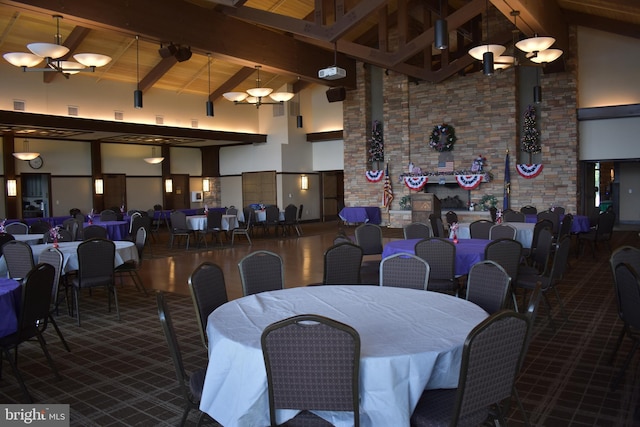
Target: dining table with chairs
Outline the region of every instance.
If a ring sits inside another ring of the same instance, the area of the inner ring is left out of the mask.
[[[424,389],[457,388],[463,344],[470,330],[487,317],[487,313],[476,305],[463,299],[440,293],[413,289],[359,285],[327,285],[290,288],[254,294],[228,302],[211,313],[207,325],[209,361],[199,408],[224,426],[251,425],[269,425],[268,387],[260,339],[263,331],[270,324],[295,315],[313,313],[348,324],[358,332],[361,342],[360,369],[360,426],[409,425],[410,416]],[[353,426],[353,415],[349,412],[313,411],[336,426]],[[279,410],[277,415],[279,424],[296,415],[297,410]]]
[[[119,220],[103,221],[94,219],[92,222],[85,222],[83,225],[84,229],[90,225],[96,225],[105,228],[107,232],[107,239],[115,241],[122,240],[126,239],[129,235],[129,221],[125,220]]]
[[[516,229],[516,238],[514,239],[521,243],[523,248],[530,248],[532,243],[535,223],[508,222],[508,225]],[[457,239],[471,239],[470,227],[470,223],[457,223],[458,227],[455,232]],[[453,238],[454,234],[452,229],[449,234],[449,238]]]

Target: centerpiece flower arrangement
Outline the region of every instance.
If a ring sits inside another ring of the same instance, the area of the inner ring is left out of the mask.
[[[58,239],[61,237],[59,233],[60,226],[57,226],[50,228],[49,232],[50,236],[53,241],[53,246],[54,248],[58,248]]]
[[[459,243],[458,242],[457,232],[459,227],[458,223],[456,222],[452,222],[454,223],[450,224],[450,228],[452,235],[452,239],[455,244]]]
[[[430,135],[429,142],[429,146],[438,152],[442,152],[449,151],[453,150],[453,146],[457,139],[453,126],[444,123],[441,125],[435,125]]]
[[[90,212],[87,216],[88,216],[88,222],[90,225],[93,224],[94,213],[94,209],[92,208]]]
[[[4,219],[0,222],[0,233],[4,233],[6,232],[5,228],[6,218]]]

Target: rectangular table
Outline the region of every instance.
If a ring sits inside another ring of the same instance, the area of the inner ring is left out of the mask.
[[[408,426],[411,414],[424,389],[455,388],[458,381],[462,345],[471,329],[487,317],[487,313],[478,306],[463,299],[436,292],[399,288],[361,285],[357,286],[328,286],[300,287],[256,294],[231,301],[216,309],[209,317],[207,327],[209,342],[209,359],[200,408],[226,427],[241,426],[265,426],[270,424],[266,375],[260,341],[261,333],[268,324],[299,314],[312,313],[325,316],[348,324],[357,330],[361,340],[360,379],[360,420],[362,426]],[[321,411],[317,413],[336,426],[353,426],[352,413]],[[296,415],[295,410],[278,411],[278,424]]]
[[[363,207],[345,207],[340,211],[339,216],[345,223],[366,223],[381,224],[381,215],[380,208],[376,206],[365,206]]]
[[[516,240],[520,242],[523,248],[530,248],[533,238],[533,233],[535,225],[534,223],[525,223],[509,222],[508,224],[516,229]],[[458,223],[457,238],[460,239],[470,239],[470,223]],[[450,232],[449,238],[453,238],[453,232]]]

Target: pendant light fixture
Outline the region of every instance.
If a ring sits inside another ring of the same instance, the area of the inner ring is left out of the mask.
[[[161,163],[164,159],[164,157],[158,156],[156,156],[156,146],[152,147],[152,156],[150,157],[144,158],[144,161],[150,164],[157,164]]]
[[[448,48],[448,28],[447,21],[443,17],[442,0],[440,0],[439,4],[440,10],[440,14],[439,19],[436,20],[434,27],[434,44],[436,49],[443,50]]]
[[[273,88],[263,87],[261,85],[260,72],[261,66],[257,65],[254,67],[257,71],[256,86],[257,87],[248,89],[246,92],[228,92],[223,94],[223,97],[230,101],[232,101],[237,105],[255,105],[257,109],[264,104],[279,104],[288,101],[294,97],[294,94],[290,92],[273,92]],[[274,102],[263,101],[268,95]]]
[[[488,44],[489,36],[489,1],[486,0],[486,10],[485,15],[486,29],[485,40],[487,40],[487,44],[480,45],[470,49],[468,53],[475,59],[483,61],[483,74],[488,75],[492,75],[494,71],[494,56],[500,56],[506,49],[504,46],[495,44]]]
[[[21,152],[15,152],[14,151],[13,156],[20,160],[28,161],[32,160],[36,158],[41,154],[37,152],[31,152],[29,149],[29,142],[27,138],[23,142],[23,151]]]
[[[539,68],[536,68],[536,84],[533,89],[533,102],[536,104],[540,104],[542,101],[542,94],[540,82],[540,72]]]
[[[63,60],[59,59],[68,54],[69,49],[61,43],[60,23],[61,15],[52,15],[56,22],[56,26],[55,43],[30,43],[26,46],[32,53],[20,52],[12,52],[2,55],[6,60],[13,65],[22,68],[24,72],[30,71],[57,72],[63,74],[65,78],[69,78],[69,75],[76,74],[80,72],[95,72],[96,68],[108,64],[112,58],[106,55],[94,53],[79,53],[72,56],[76,61]],[[41,68],[33,68],[44,60],[46,61],[45,67]]]
[[[298,84],[298,88],[297,92],[298,98],[297,106],[296,127],[300,129],[301,128],[303,128],[303,118],[301,114],[301,93],[300,84]],[[298,83],[300,82],[300,78],[298,75]]]
[[[143,108],[143,95],[140,89],[139,68],[139,35],[136,35],[136,72],[137,88],[134,92],[134,108],[139,109]]]
[[[211,66],[211,54],[207,52],[208,64],[208,92],[206,104],[206,116],[211,117],[215,116],[214,115],[214,107],[213,103],[210,98],[211,92],[210,70]]]

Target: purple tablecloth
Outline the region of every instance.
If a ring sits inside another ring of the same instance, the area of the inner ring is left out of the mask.
[[[348,223],[364,223],[366,222],[376,224],[381,224],[381,215],[380,208],[376,206],[369,206],[367,207],[346,207],[341,210],[339,214],[340,218],[344,221]]]
[[[55,226],[62,225],[65,220],[72,217],[66,214],[66,216],[46,217],[39,217],[20,219],[7,219],[6,224],[14,222],[21,222],[25,223],[30,226],[36,222],[42,220],[49,223],[51,226]]]
[[[456,255],[455,276],[467,275],[471,267],[476,263],[484,260],[484,249],[491,240],[479,239],[461,239],[456,245]],[[415,254],[414,250],[415,244],[421,239],[408,239],[404,240],[395,240],[386,244],[383,249],[382,257],[385,258],[394,254],[401,252]]]
[[[571,229],[571,233],[578,233],[589,232],[590,228],[590,225],[588,216],[580,215],[573,215],[573,220]],[[537,215],[533,214],[528,214],[524,217],[527,223],[537,223]],[[560,215],[560,220],[561,222],[565,215]]]
[[[97,225],[103,227],[107,229],[107,235],[108,239],[113,241],[120,240],[126,240],[129,234],[129,223],[126,221],[102,221],[94,220],[92,225]],[[85,228],[90,224],[85,222],[84,226]]]
[[[20,304],[22,290],[19,282],[12,279],[0,278],[0,338],[16,332],[18,324],[17,313]]]

